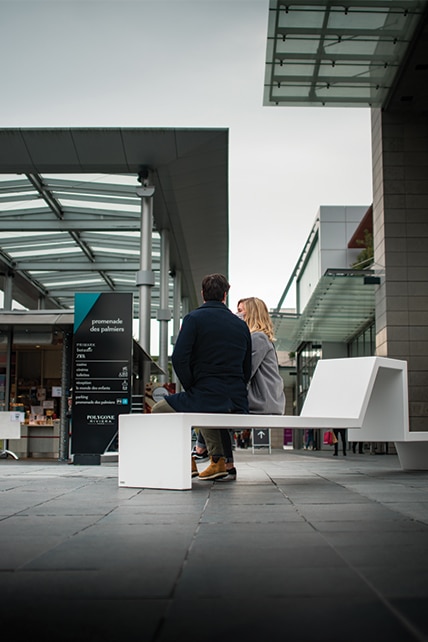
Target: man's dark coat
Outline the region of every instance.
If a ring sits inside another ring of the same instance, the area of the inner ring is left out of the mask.
[[[173,350],[172,361],[175,372],[185,391],[166,397],[167,402],[178,412],[248,413],[247,384],[251,375],[251,337],[247,324],[241,320],[224,304],[218,301],[208,301],[185,316]]]

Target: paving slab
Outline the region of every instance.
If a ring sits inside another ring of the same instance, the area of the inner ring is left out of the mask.
[[[350,453],[347,457],[333,457],[331,451],[269,451],[236,450],[237,482],[208,482],[195,479],[189,492],[119,488],[117,462],[108,461],[98,466],[77,466],[55,461],[0,460],[0,593],[3,607],[2,632],[7,637],[39,634],[47,642],[59,639],[94,642],[166,642],[203,636],[205,642],[223,637],[240,642],[266,637],[271,642],[360,642],[363,638],[389,642],[428,642],[428,472],[403,472],[395,455],[371,456]]]

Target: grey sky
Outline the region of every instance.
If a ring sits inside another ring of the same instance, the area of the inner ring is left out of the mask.
[[[233,309],[240,297],[254,295],[264,299],[270,308],[276,305],[305,242],[320,205],[370,205],[372,196],[370,142],[370,113],[368,109],[275,108],[262,106],[268,11],[268,0],[0,0],[1,127],[64,127],[83,126],[130,127],[228,127],[230,131],[230,279],[232,286],[229,303]]]

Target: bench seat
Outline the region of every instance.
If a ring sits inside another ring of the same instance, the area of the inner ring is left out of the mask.
[[[347,359],[325,359],[318,362],[300,415],[248,415],[209,413],[126,414],[119,417],[119,487],[126,487],[189,490],[192,484],[190,460],[192,427],[244,429],[272,428],[299,429],[318,428],[322,429],[347,428],[349,441],[391,441],[405,445],[406,462],[402,467],[411,468],[416,456],[419,467],[421,458],[415,454],[424,444],[415,442],[428,442],[428,433],[409,433],[407,375],[407,361],[378,357],[356,357]],[[162,448],[162,460],[157,456]],[[409,444],[418,448],[406,448]],[[396,451],[401,458],[399,446]]]

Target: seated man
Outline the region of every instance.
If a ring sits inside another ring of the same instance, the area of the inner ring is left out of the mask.
[[[251,338],[248,326],[233,313],[225,304],[230,285],[223,274],[211,274],[203,278],[202,285],[203,304],[185,316],[173,350],[172,361],[175,372],[183,387],[183,391],[166,397],[153,406],[152,412],[186,412],[233,413],[248,414],[247,385],[251,375]],[[222,435],[223,429],[200,429],[208,449],[210,460],[208,468],[199,474],[200,479],[209,480],[227,476]],[[192,476],[198,475],[195,461],[192,457]]]

